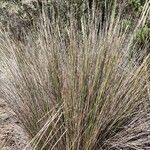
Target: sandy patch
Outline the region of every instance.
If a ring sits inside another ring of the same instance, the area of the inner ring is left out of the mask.
[[[24,131],[23,128],[21,128],[20,122],[18,120],[15,115],[4,101],[5,100],[0,99],[0,150],[22,150],[24,149],[26,145],[28,140],[27,136]]]

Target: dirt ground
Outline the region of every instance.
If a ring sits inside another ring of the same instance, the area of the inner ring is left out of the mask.
[[[28,140],[27,136],[24,131],[20,124],[15,115],[7,105],[4,101],[5,100],[0,99],[0,150],[22,150],[24,149],[26,145]]]

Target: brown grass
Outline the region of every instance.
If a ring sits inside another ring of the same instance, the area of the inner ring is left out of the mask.
[[[88,20],[84,15],[81,19],[81,30],[78,30],[78,24],[72,13],[69,18],[68,23],[64,28],[55,21],[50,23],[47,18],[47,14],[43,12],[41,24],[37,26],[35,34],[25,33],[23,43],[19,41],[11,39],[6,33],[2,32],[1,44],[0,48],[3,67],[1,70],[7,75],[0,79],[0,91],[3,97],[10,105],[17,115],[32,140],[30,143],[34,149],[41,150],[74,150],[133,149],[137,149],[150,148],[149,130],[149,114],[147,105],[149,89],[148,65],[150,59],[149,55],[145,58],[141,65],[137,65],[132,59],[128,59],[130,50],[135,32],[122,31],[122,21],[119,15],[115,16],[115,8],[113,8],[111,17],[107,21],[105,30],[101,29],[97,34],[97,26],[99,22],[98,14],[93,10],[92,16],[89,12]],[[145,22],[146,15],[148,7],[146,3],[145,8],[137,26],[137,27]]]

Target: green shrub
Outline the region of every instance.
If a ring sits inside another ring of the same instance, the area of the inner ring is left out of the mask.
[[[142,6],[143,2],[141,2],[145,0],[128,0],[130,5],[132,6],[135,11],[141,11],[142,10]]]
[[[145,27],[141,27],[137,32],[137,38],[139,41],[140,42],[144,42],[149,36],[150,38],[150,28],[147,26],[143,26]]]

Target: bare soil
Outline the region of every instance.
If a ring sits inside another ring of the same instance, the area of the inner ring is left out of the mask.
[[[22,128],[20,123],[13,112],[4,101],[5,100],[0,99],[0,150],[23,150],[27,144],[28,139],[27,135]]]

